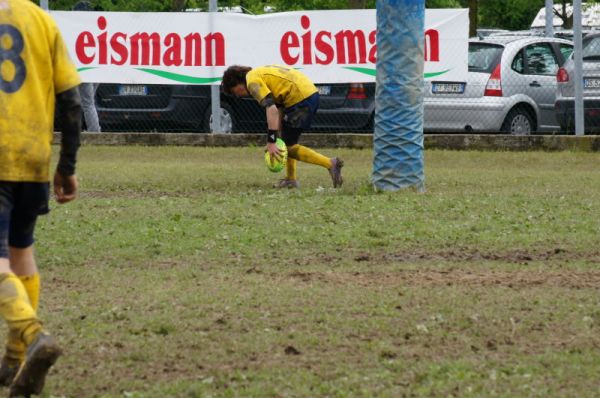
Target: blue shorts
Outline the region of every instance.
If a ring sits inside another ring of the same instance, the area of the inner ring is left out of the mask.
[[[38,216],[49,213],[48,203],[49,201],[49,183],[15,182],[0,181],[0,258],[8,258],[10,254],[8,250],[9,246],[17,248],[26,248],[30,246],[34,243],[34,229]]]
[[[302,132],[310,127],[319,106],[319,93],[315,93],[293,106],[284,109],[284,113],[282,131],[282,138],[288,147],[297,144],[300,136]]]

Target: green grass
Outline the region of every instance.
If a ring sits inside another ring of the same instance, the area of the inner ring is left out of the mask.
[[[39,219],[37,249],[43,280],[41,317],[67,350],[47,381],[46,396],[87,397],[536,397],[592,397],[600,395],[600,312],[598,290],[600,283],[600,182],[599,155],[591,153],[511,153],[426,151],[426,192],[373,193],[369,181],[372,151],[322,150],[345,159],[343,189],[333,190],[327,172],[315,166],[299,165],[301,191],[270,189],[277,176],[264,168],[261,148],[83,147],[79,159],[80,199],[65,206],[54,205],[50,215]]]

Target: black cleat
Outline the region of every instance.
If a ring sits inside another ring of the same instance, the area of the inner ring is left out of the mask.
[[[284,179],[280,179],[273,187],[276,188],[286,188],[290,189],[295,188],[299,188],[299,184],[297,180]]]
[[[38,395],[42,392],[44,385],[46,376],[50,368],[62,353],[62,351],[55,340],[51,335],[41,332],[29,347],[28,347],[25,360],[18,371],[10,387],[9,398],[18,397],[29,397],[32,395]]]
[[[6,387],[10,386],[15,377],[15,376],[18,371],[21,364],[20,361],[15,360],[8,358],[5,355],[0,362],[0,386],[4,386]]]
[[[342,177],[341,170],[344,164],[344,162],[340,159],[336,157],[337,158],[332,158],[332,165],[330,169],[328,169],[330,175],[332,180],[333,186],[335,188],[341,187],[343,183],[343,179]]]

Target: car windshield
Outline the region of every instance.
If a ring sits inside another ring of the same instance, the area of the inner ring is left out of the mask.
[[[588,61],[600,61],[600,35],[591,39],[585,43],[582,52],[583,60]]]
[[[491,73],[498,63],[504,47],[499,45],[486,43],[469,43],[468,66],[469,72],[478,72]]]

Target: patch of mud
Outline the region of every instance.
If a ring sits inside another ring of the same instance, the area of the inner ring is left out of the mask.
[[[475,261],[499,261],[511,263],[524,263],[540,261],[567,260],[583,260],[596,261],[600,262],[600,251],[582,252],[571,252],[562,248],[555,248],[550,250],[538,251],[531,251],[519,250],[499,252],[485,252],[477,250],[453,250],[430,252],[407,252],[387,253],[382,255],[379,259],[396,262],[435,261],[435,260],[460,262]],[[371,255],[360,254],[355,257],[355,261],[371,261]]]
[[[526,265],[530,263],[539,262],[568,263],[574,261],[580,261],[600,264],[600,250],[582,251],[573,251],[561,248],[557,248],[542,250],[527,250],[485,251],[467,248],[465,249],[443,250],[432,251],[418,250],[391,252],[368,252],[346,253],[335,255],[324,253],[316,253],[311,256],[305,256],[301,258],[295,258],[290,260],[294,265],[305,266],[318,262],[323,263],[331,263],[340,262],[349,258],[358,263],[369,266],[399,263],[442,262],[446,263],[491,262],[497,262]]]
[[[82,191],[78,194],[80,199],[136,199],[159,198],[173,198],[188,197],[192,194],[189,192],[175,192],[169,191],[147,190],[149,191],[130,189],[122,189],[124,190],[112,191],[108,191],[92,190]]]
[[[347,273],[301,272],[297,271],[287,274],[287,277],[309,283],[317,282],[341,284],[353,284],[363,286],[480,286],[493,286],[520,289],[524,288],[553,287],[576,289],[592,289],[600,287],[600,271],[501,271],[473,271],[456,269],[442,270],[424,269],[420,270],[401,270],[390,272],[374,272],[368,271]]]

